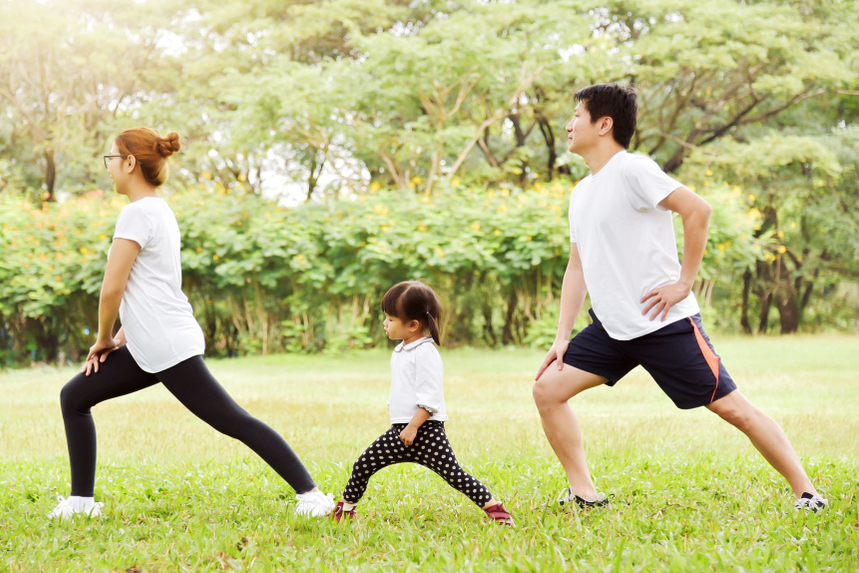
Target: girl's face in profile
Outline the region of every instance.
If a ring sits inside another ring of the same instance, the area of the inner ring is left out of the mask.
[[[386,334],[390,339],[403,340],[410,337],[412,334],[402,320],[394,316],[389,315],[385,312],[385,318],[383,324]]]

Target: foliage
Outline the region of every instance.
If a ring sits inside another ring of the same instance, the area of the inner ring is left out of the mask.
[[[407,279],[427,280],[442,296],[447,344],[543,344],[543,338],[527,335],[535,323],[545,332],[556,318],[559,289],[569,252],[567,210],[571,185],[557,180],[547,185],[539,182],[529,189],[510,187],[498,189],[460,188],[449,192],[405,197],[395,192],[381,190],[353,199],[285,208],[249,193],[188,191],[167,197],[181,227],[184,288],[195,308],[212,354],[267,353],[281,350],[334,352],[375,345],[384,339],[376,321],[382,294],[395,283]],[[114,222],[123,200],[96,192],[64,203],[35,206],[26,202],[0,201],[0,244],[5,248],[0,264],[0,313],[5,323],[5,360],[57,360],[61,351],[73,357],[86,347],[87,333],[97,330],[97,297]],[[719,186],[704,194],[714,202],[713,231],[701,275],[707,280],[729,268],[753,265],[764,241],[753,236],[756,222],[745,216],[738,193]]]
[[[517,0],[513,1],[253,0],[239,4],[200,0],[178,6],[162,0],[125,4],[71,0],[15,0],[0,5],[0,192],[12,202],[63,200],[109,184],[99,159],[120,129],[142,124],[183,134],[183,152],[174,158],[172,181],[177,187],[253,194],[290,203],[355,198],[381,186],[414,203],[413,195],[457,194],[468,188],[523,189],[558,178],[575,180],[587,174],[586,166],[566,152],[563,126],[569,121],[575,91],[591,83],[617,81],[633,84],[640,95],[639,128],[631,145],[695,188],[743,189],[748,215],[761,217],[751,236],[761,252],[717,251],[736,237],[718,239],[697,292],[709,301],[715,293],[724,323],[762,332],[778,323],[782,332],[847,323],[855,307],[857,208],[855,132],[859,111],[855,17],[857,2],[648,0]],[[271,323],[229,306],[208,311],[208,326],[227,353],[267,347],[318,348],[336,332],[352,332],[334,346],[372,343],[364,327],[364,301],[356,299],[335,319],[297,310]],[[485,289],[479,275],[433,278],[464,307],[482,308],[483,312],[457,312],[453,340],[499,343],[524,340],[528,325],[543,319],[539,292],[558,271],[553,266],[540,285],[515,280]],[[275,336],[246,334],[258,330],[291,332],[286,343]],[[283,299],[257,304],[274,317]],[[726,211],[737,222],[741,204],[735,200]],[[831,304],[834,292],[842,293],[847,306]],[[293,297],[290,308],[312,307]],[[733,227],[717,222],[714,233]]]

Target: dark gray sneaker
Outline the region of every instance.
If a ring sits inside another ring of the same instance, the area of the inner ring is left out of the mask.
[[[570,486],[562,490],[558,498],[559,505],[564,506],[570,503],[574,502],[582,509],[607,506],[610,502],[607,496],[603,493],[598,493],[597,498],[591,501],[585,499],[573,493]]]
[[[811,512],[815,513],[823,510],[828,507],[828,500],[817,496],[807,492],[803,492],[800,498],[795,501],[795,511],[801,511],[805,509],[806,513]]]

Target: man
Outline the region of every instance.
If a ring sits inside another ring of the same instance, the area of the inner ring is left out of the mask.
[[[612,386],[640,363],[680,409],[704,406],[745,433],[761,454],[788,481],[796,496],[796,510],[817,511],[828,505],[813,486],[780,426],[746,399],[736,387],[703,331],[697,302],[691,290],[706,247],[710,205],[696,194],[661,171],[651,159],[626,152],[636,126],[637,104],[634,90],[614,84],[601,84],[582,89],[574,95],[578,103],[573,120],[567,125],[569,150],[581,156],[592,173],[575,186],[570,204],[571,251],[562,286],[560,319],[556,339],[538,371],[533,394],[548,439],[565,470],[570,484],[562,493],[558,503],[575,502],[583,507],[608,504],[605,495],[596,491],[588,470],[578,422],[567,401],[582,391],[605,384]],[[571,330],[588,292],[592,300],[592,323],[570,340]],[[678,259],[671,211],[680,214],[685,232],[682,266]]]

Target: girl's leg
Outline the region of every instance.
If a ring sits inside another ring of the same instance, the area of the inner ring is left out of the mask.
[[[71,496],[93,497],[96,467],[97,445],[96,429],[91,413],[91,408],[100,402],[131,393],[158,383],[157,377],[142,370],[133,359],[127,348],[123,347],[109,355],[98,371],[87,376],[81,372],[63,387],[60,397],[71,466]]]
[[[315,483],[297,455],[283,438],[269,426],[252,416],[237,404],[211,374],[201,356],[195,356],[159,373],[158,377],[167,389],[191,412],[217,430],[244,443],[267,463],[299,494],[307,493],[316,488]]]
[[[375,473],[387,466],[413,460],[411,454],[398,437],[405,424],[400,424],[392,427],[369,446],[354,463],[352,473],[341,498],[347,503],[354,504],[358,503],[364,494],[370,479]]]
[[[434,423],[427,422],[419,430],[412,448],[417,446],[414,460],[432,470],[444,479],[453,487],[467,496],[479,507],[483,509],[490,507],[496,503],[488,489],[480,482],[462,469],[456,459],[445,433],[444,426],[440,423]]]

